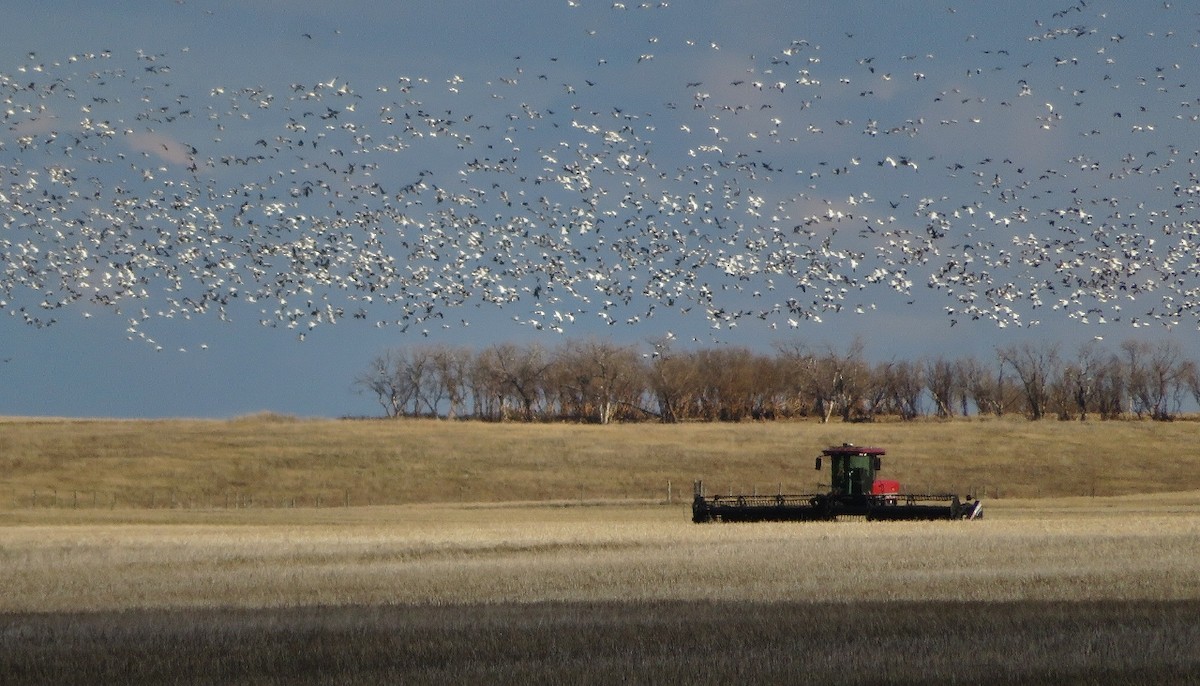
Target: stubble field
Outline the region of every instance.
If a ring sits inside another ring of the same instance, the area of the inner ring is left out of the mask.
[[[1142,463],[1141,488],[1109,477],[1103,482],[1125,494],[988,499],[985,520],[974,522],[691,525],[686,499],[607,497],[516,501],[498,492],[488,499],[341,507],[145,507],[11,506],[0,510],[0,674],[11,683],[439,683],[473,681],[543,683],[713,683],[750,678],[843,683],[1188,683],[1200,672],[1200,492],[1154,486],[1154,464]],[[854,442],[919,444],[903,427],[879,427]],[[1074,464],[1070,454],[1027,466],[1051,483]],[[611,441],[636,452],[634,433],[615,426]],[[1159,442],[1186,441],[1171,426],[1155,435]],[[760,440],[774,446],[796,437],[767,431]],[[1107,435],[1096,451],[1121,465]],[[488,483],[506,481],[504,460],[499,458]],[[498,454],[518,454],[500,428]],[[829,441],[824,435],[804,438],[812,454]],[[661,481],[663,467],[651,461],[643,468]],[[52,450],[58,438],[25,439]],[[674,440],[704,442],[684,428]],[[203,480],[177,472],[181,492],[187,483]],[[1176,445],[1176,462],[1197,459]],[[892,462],[899,472],[906,455],[896,448]],[[755,478],[749,471],[730,475],[729,482]],[[1027,478],[1013,468],[1005,475],[1012,483]],[[587,466],[606,479],[603,460]],[[579,481],[548,472],[551,483]],[[615,457],[616,470],[638,469]],[[947,463],[942,469],[953,479],[959,467]],[[759,471],[785,470],[767,461]],[[800,425],[790,432],[825,431]]]

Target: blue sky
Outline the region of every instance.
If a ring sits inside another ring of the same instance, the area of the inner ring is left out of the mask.
[[[684,344],[769,347],[791,339],[825,347],[861,334],[873,359],[991,354],[996,345],[1029,340],[1057,340],[1067,354],[1098,335],[1114,349],[1123,339],[1174,337],[1195,357],[1197,277],[1193,253],[1200,100],[1187,68],[1197,62],[1196,14],[1182,3],[907,3],[673,2],[409,3],[184,2],[9,2],[0,31],[0,68],[10,101],[0,137],[5,282],[0,333],[0,415],[227,417],[262,410],[317,416],[375,414],[374,402],[351,387],[372,356],[388,347],[445,341],[476,346],[596,335],[639,346],[671,330]],[[125,263],[145,294],[95,282]],[[396,278],[384,279],[355,265],[372,252],[392,260]],[[29,280],[20,270],[31,249],[49,275]],[[70,228],[79,219],[93,232],[115,215],[121,220],[103,236]],[[189,309],[206,294],[230,297],[226,306]],[[180,209],[146,203],[186,194]],[[38,194],[79,192],[61,204]],[[555,312],[576,322],[557,334]],[[306,271],[289,281],[289,258]]]

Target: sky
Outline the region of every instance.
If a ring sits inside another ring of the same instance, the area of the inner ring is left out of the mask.
[[[17,0],[6,4],[0,28],[0,80],[6,108],[0,131],[0,415],[91,417],[228,417],[263,411],[322,417],[378,415],[375,400],[352,385],[371,358],[389,348],[431,344],[558,343],[591,335],[642,349],[669,332],[681,346],[737,345],[768,352],[779,342],[838,348],[859,335],[871,360],[972,355],[989,361],[1001,344],[1050,341],[1071,352],[1096,338],[1115,351],[1125,339],[1176,340],[1193,358],[1199,353],[1195,202],[1200,193],[1200,92],[1188,66],[1197,64],[1197,13],[1184,2],[977,3],[603,2],[556,0],[532,3],[225,1],[50,3]]]

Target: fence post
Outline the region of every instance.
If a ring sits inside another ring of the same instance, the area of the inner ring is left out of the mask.
[[[667,504],[672,504],[672,482],[668,479],[667,486]]]

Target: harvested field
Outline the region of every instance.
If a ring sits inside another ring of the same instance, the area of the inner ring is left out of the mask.
[[[434,505],[327,510],[58,512],[59,521],[7,521],[0,586],[4,587],[0,671],[37,683],[60,683],[80,674],[103,674],[106,681],[204,681],[215,664],[223,681],[260,683],[478,680],[595,683],[617,679],[659,683],[716,682],[736,678],[810,678],[848,683],[977,682],[983,673],[989,682],[1179,682],[1200,669],[1200,571],[1193,558],[1200,540],[1200,493],[1151,498],[1001,501],[979,522],[692,525],[685,507],[644,504]]]

